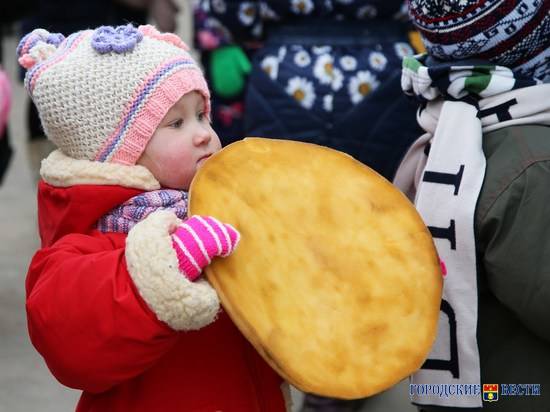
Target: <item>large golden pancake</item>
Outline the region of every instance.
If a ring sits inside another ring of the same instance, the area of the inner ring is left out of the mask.
[[[347,155],[324,147],[291,141],[249,138],[227,147],[208,160],[195,177],[190,190],[190,214],[212,215],[237,227],[242,237],[236,252],[228,258],[215,260],[206,270],[208,279],[216,289],[226,310],[242,332],[272,367],[289,382],[304,391],[322,395],[348,399],[368,396],[390,387],[421,366],[435,338],[440,304],[442,285],[439,263],[430,233],[410,202],[384,178]]]

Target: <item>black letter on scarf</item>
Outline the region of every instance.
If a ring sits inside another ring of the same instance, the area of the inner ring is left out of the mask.
[[[454,219],[451,219],[449,228],[444,228],[429,226],[427,226],[429,230],[434,238],[441,238],[449,240],[451,245],[451,249],[456,250],[456,240],[455,227],[455,223]]]
[[[454,378],[459,379],[459,368],[458,355],[457,340],[456,319],[454,311],[450,304],[444,299],[442,299],[440,310],[447,315],[449,323],[450,339],[450,360],[434,359],[427,359],[421,368],[423,369],[446,370],[450,371],[453,377]]]
[[[458,172],[455,174],[427,171],[424,173],[423,180],[424,182],[428,182],[440,184],[454,185],[454,195],[456,196],[458,193],[464,169],[464,165],[461,165]]]
[[[518,103],[515,98],[496,106],[486,109],[479,111],[477,117],[481,119],[482,118],[494,114],[496,114],[499,122],[507,121],[513,119],[509,111],[510,107]]]

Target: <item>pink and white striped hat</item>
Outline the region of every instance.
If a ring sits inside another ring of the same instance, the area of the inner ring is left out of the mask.
[[[169,109],[184,95],[192,91],[198,91],[203,96],[206,115],[210,112],[210,95],[206,81],[200,69],[189,53],[188,48],[179,37],[171,33],[161,33],[151,25],[136,27],[129,25],[115,27],[103,26],[96,29],[77,32],[65,37],[58,33],[50,33],[43,29],[36,29],[22,38],[17,49],[20,64],[27,69],[25,86],[38,109],[44,130],[49,139],[68,156],[79,159],[134,165],[138,160],[157,127]]]

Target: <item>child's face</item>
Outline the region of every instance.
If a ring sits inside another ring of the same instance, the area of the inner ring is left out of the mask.
[[[191,92],[186,94],[170,109],[157,128],[145,149],[137,164],[144,166],[150,171],[164,188],[187,190],[197,170],[209,156],[221,149],[221,143],[204,112],[204,99],[198,92]]]

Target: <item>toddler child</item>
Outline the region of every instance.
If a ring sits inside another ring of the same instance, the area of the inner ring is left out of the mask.
[[[52,373],[63,384],[83,391],[76,411],[94,411],[277,412],[285,410],[281,379],[261,358],[220,308],[217,292],[199,274],[213,257],[231,255],[239,240],[238,230],[211,217],[194,216],[187,219],[187,192],[193,176],[206,159],[221,148],[220,142],[209,121],[209,92],[204,77],[179,36],[157,31],[154,27],[129,25],[80,31],[67,37],[38,28],[23,38],[17,50],[20,64],[27,69],[25,85],[38,109],[45,132],[58,148],[43,162],[38,190],[38,221],[42,245],[31,261],[26,284],[28,326],[32,343],[42,355]]]

